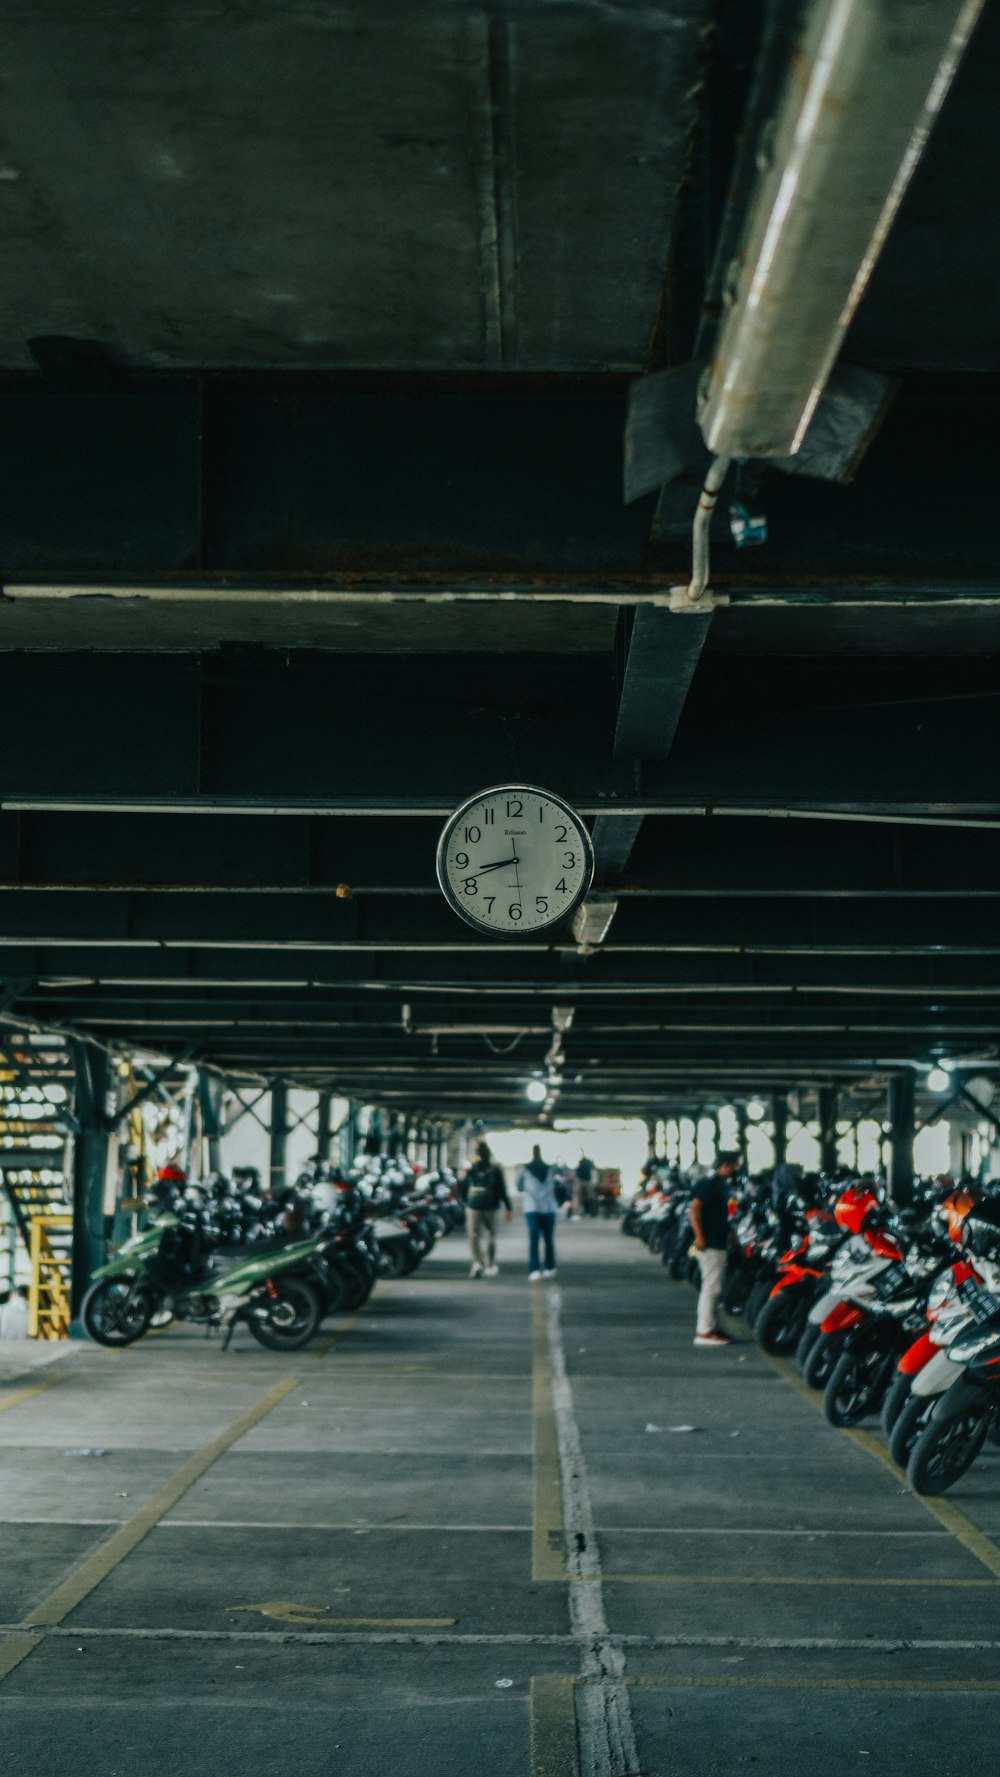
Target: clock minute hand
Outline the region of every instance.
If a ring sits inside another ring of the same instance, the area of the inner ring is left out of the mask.
[[[507,866],[512,862],[520,862],[516,858],[512,860],[505,858],[486,866],[482,867],[473,874],[477,875],[484,874]]]

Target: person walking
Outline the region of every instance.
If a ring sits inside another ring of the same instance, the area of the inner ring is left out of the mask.
[[[497,1276],[499,1268],[496,1263],[496,1236],[499,1213],[502,1206],[509,1222],[513,1214],[503,1171],[493,1159],[488,1143],[482,1141],[477,1144],[475,1161],[465,1177],[464,1188],[467,1227],[472,1261],[470,1271],[471,1278]]]
[[[717,1303],[722,1289],[728,1246],[728,1204],[730,1180],[738,1170],[741,1159],[737,1153],[719,1152],[714,1172],[697,1185],[689,1206],[689,1215],[701,1276],[694,1344],[700,1347],[719,1347],[732,1343],[716,1324]]]
[[[529,1235],[529,1281],[556,1277],[554,1232],[558,1203],[553,1169],[542,1159],[540,1147],[536,1144],[533,1148],[531,1161],[520,1169],[516,1181],[516,1187],[525,1197],[525,1218]],[[540,1268],[539,1255],[540,1243],[544,1248],[544,1269]]]

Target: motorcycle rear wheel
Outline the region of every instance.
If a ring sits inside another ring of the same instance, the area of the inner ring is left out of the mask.
[[[891,1438],[895,1424],[911,1398],[913,1376],[897,1372],[885,1396],[882,1407],[880,1420],[882,1433],[887,1439]]]
[[[829,1424],[839,1428],[851,1427],[858,1424],[874,1410],[879,1401],[884,1363],[879,1352],[849,1349],[842,1354],[835,1365],[824,1392],[824,1411]]]
[[[754,1320],[754,1334],[761,1349],[772,1355],[788,1356],[799,1346],[808,1305],[803,1296],[791,1286],[769,1297]]]
[[[307,1345],[314,1336],[320,1324],[322,1309],[318,1295],[310,1285],[298,1278],[287,1277],[274,1280],[274,1296],[269,1293],[256,1297],[246,1317],[248,1329],[257,1342],[269,1349],[283,1351],[297,1350]]]
[[[933,1496],[943,1493],[967,1472],[977,1457],[985,1440],[990,1421],[989,1407],[967,1404],[944,1416],[932,1418],[914,1445],[907,1467],[907,1481],[917,1494]]]
[[[937,1404],[940,1396],[918,1396],[912,1394],[896,1416],[889,1442],[890,1455],[899,1467],[905,1470],[915,1447]]]
[[[148,1289],[135,1285],[134,1280],[126,1276],[117,1275],[98,1281],[87,1293],[81,1307],[81,1319],[88,1336],[105,1347],[124,1347],[138,1340],[148,1329],[156,1308],[155,1298]]]

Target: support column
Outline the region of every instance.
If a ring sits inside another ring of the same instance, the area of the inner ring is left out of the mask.
[[[745,1103],[737,1103],[735,1107],[737,1123],[737,1144],[741,1159],[741,1165],[745,1169],[747,1165],[748,1147],[747,1139],[748,1121]]]
[[[818,1098],[820,1159],[820,1170],[830,1176],[837,1168],[837,1117],[838,1095],[836,1087],[829,1085],[819,1087]]]
[[[93,1274],[105,1261],[104,1198],[110,1134],[108,1099],[112,1076],[109,1057],[102,1051],[82,1042],[73,1044],[76,1076],[75,1111],[77,1126],[73,1147],[73,1200],[71,1318],[76,1323],[81,1302]]]
[[[348,1113],[340,1129],[339,1140],[339,1165],[345,1171],[349,1170],[354,1163],[358,1144],[358,1117],[359,1107],[356,1101],[352,1099],[348,1101]]]
[[[270,1137],[270,1187],[273,1194],[283,1189],[286,1183],[286,1158],[288,1125],[287,1102],[287,1085],[283,1079],[272,1082],[271,1093]]]
[[[317,1157],[324,1162],[329,1161],[332,1138],[331,1123],[332,1092],[328,1089],[319,1091],[317,1113]]]
[[[774,1132],[773,1142],[775,1153],[775,1165],[783,1164],[787,1157],[787,1141],[788,1107],[787,1095],[783,1092],[772,1095],[772,1117]]]
[[[208,1164],[210,1172],[220,1172],[222,1168],[221,1139],[223,1126],[223,1103],[224,1083],[220,1076],[199,1069],[197,1083],[197,1093],[200,1110],[202,1135],[208,1142]]]
[[[891,1150],[888,1174],[889,1196],[896,1205],[907,1205],[912,1201],[914,1177],[915,1095],[915,1071],[908,1068],[890,1076],[889,1085],[889,1115]]]

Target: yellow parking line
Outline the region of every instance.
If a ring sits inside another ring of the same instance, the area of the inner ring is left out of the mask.
[[[912,1497],[977,1560],[1000,1581],[1000,1547],[975,1526],[967,1516],[950,1501],[913,1493]],[[821,1399],[804,1381],[787,1361],[766,1353],[727,1317],[727,1325],[740,1343],[753,1344],[760,1356],[818,1412],[823,1412]],[[870,1432],[848,1427],[846,1434],[855,1444],[880,1463],[902,1484],[906,1485],[906,1475],[894,1462],[885,1447]]]
[[[314,1356],[322,1356],[329,1352],[339,1341],[343,1336],[356,1328],[359,1322],[360,1313],[345,1321],[331,1334],[319,1341],[312,1344],[309,1348],[310,1354]]]
[[[561,1581],[566,1579],[561,1479],[544,1301],[541,1292],[535,1291],[532,1301],[533,1506],[532,1577],[535,1581]]]
[[[60,1378],[52,1378],[38,1384],[20,1390],[0,1400],[0,1412],[5,1411],[56,1386]]]
[[[530,1689],[531,1777],[579,1777],[579,1765],[574,1700],[574,1677],[547,1675],[532,1677]]]
[[[16,1632],[0,1643],[0,1679],[22,1661],[38,1644],[39,1638],[29,1636],[32,1626],[58,1625],[127,1557],[217,1459],[268,1414],[299,1385],[295,1378],[279,1383],[207,1445],[192,1455],[151,1500],[104,1542],[70,1577],[26,1616],[23,1627],[27,1633]]]

